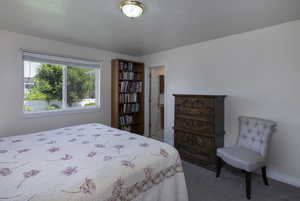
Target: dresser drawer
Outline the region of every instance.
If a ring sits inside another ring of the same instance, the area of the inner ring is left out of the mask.
[[[214,98],[206,97],[200,97],[194,96],[196,97],[178,97],[177,96],[175,104],[177,108],[178,107],[196,108],[201,108],[214,107],[215,100]]]
[[[183,115],[197,118],[201,118],[201,119],[213,121],[214,119],[214,108],[204,109],[206,108],[196,108],[180,107],[176,107],[175,110],[175,114],[178,115]]]
[[[207,120],[198,118],[188,117],[177,115],[175,117],[175,129],[185,130],[189,130],[200,134],[201,136],[201,133],[206,133],[204,134],[209,135],[213,136],[214,130],[214,122],[210,120]]]
[[[209,169],[214,170],[215,166],[216,155],[216,151],[215,142],[213,138],[206,137],[200,136],[196,136],[192,134],[184,132],[179,131],[175,131],[175,146],[183,160],[199,165],[200,165]]]
[[[179,130],[175,130],[175,146],[179,148],[179,147],[193,154],[208,153],[208,154],[214,152],[214,151],[216,148],[215,143],[215,139],[210,137],[203,136],[199,136],[186,132],[181,131]]]
[[[191,116],[198,117],[208,120],[213,120],[214,116],[214,112],[215,108],[214,99],[197,97],[191,98],[180,97],[175,100],[175,113],[179,115],[187,115]]]
[[[191,153],[188,151],[179,147],[177,149],[182,160],[187,161],[193,163],[204,165],[208,165],[212,163],[211,161],[211,157],[212,158],[210,154],[204,153],[197,154]]]

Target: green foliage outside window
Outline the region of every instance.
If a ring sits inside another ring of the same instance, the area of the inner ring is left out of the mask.
[[[88,68],[67,67],[67,72],[68,77],[67,92],[67,102],[70,107],[72,103],[77,102],[85,98],[95,98],[95,73]]]
[[[33,110],[31,106],[25,105],[24,106],[24,111],[28,112],[32,112]]]
[[[62,100],[62,91],[63,67],[60,65],[58,65],[42,64],[34,78],[34,85],[32,89],[33,90],[39,91],[40,93],[44,94],[47,101],[54,100]]]
[[[25,96],[25,100],[31,101],[34,100],[47,100],[47,96],[39,91],[37,88],[34,88],[30,90],[29,93],[28,92]]]
[[[88,103],[83,106],[96,106],[96,103]]]
[[[52,100],[56,100],[61,101],[63,97],[62,91],[63,85],[63,68],[61,65],[41,64],[41,66],[38,70],[34,78],[34,83],[33,87],[29,91],[29,93],[25,95],[25,100],[45,100],[49,102]],[[70,107],[74,103],[86,98],[95,98],[95,74],[93,69],[89,68],[67,67],[67,103]],[[58,109],[51,105],[47,110]]]
[[[51,104],[53,105],[50,105],[46,107],[45,106],[45,110],[49,110],[47,111],[52,110],[56,110],[61,108],[57,105],[55,104]]]

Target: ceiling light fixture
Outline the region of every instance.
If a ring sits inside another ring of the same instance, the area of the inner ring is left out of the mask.
[[[144,5],[143,3],[136,0],[124,0],[120,2],[120,8],[123,14],[130,18],[135,18],[140,17],[143,13],[144,9]]]

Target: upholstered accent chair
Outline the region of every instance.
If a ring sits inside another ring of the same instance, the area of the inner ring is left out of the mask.
[[[217,169],[216,176],[219,177],[224,162],[236,168],[241,169],[245,172],[246,186],[246,194],[248,199],[251,199],[251,173],[260,168],[261,168],[264,183],[268,186],[268,182],[266,172],[266,161],[267,153],[271,138],[271,136],[274,132],[276,127],[276,123],[272,121],[258,118],[242,116],[239,119],[239,136],[237,144],[235,146],[222,148],[217,149]]]

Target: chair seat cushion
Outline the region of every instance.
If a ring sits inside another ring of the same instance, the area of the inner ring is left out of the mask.
[[[232,147],[221,148],[217,149],[217,156],[223,159],[225,162],[234,167],[245,170],[251,172],[265,165],[265,159],[258,153],[242,147],[236,146]]]

